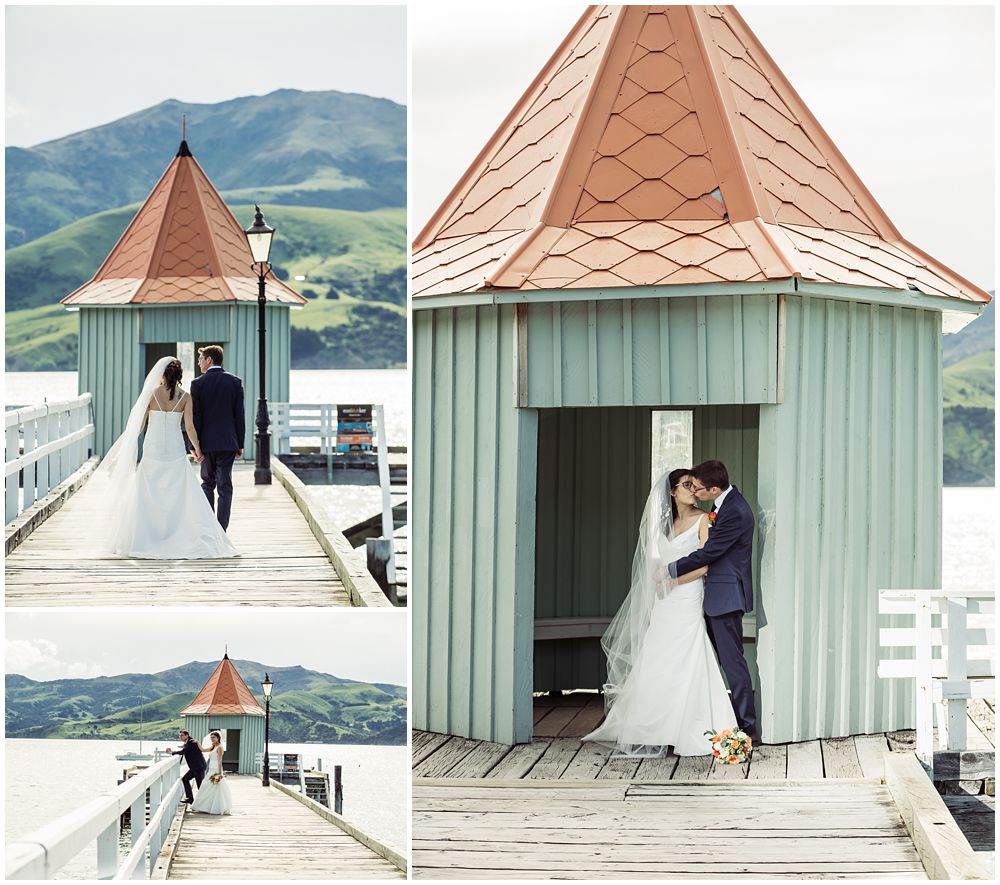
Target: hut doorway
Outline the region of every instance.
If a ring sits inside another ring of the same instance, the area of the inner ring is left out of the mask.
[[[757,511],[757,445],[760,407],[739,405],[660,409],[629,407],[539,409],[536,508],[534,690],[538,692],[601,688],[607,675],[600,638],[628,591],[639,522],[652,480],[668,469],[718,457],[729,467],[731,479]],[[753,635],[751,615],[744,633]]]
[[[197,366],[196,354],[198,349],[212,342],[155,342],[145,344],[145,375],[151,370],[157,361],[167,356],[176,356],[181,362],[186,385],[200,373]]]
[[[239,772],[241,729],[226,729],[223,733],[224,752],[223,757],[223,767],[224,771],[233,772]]]

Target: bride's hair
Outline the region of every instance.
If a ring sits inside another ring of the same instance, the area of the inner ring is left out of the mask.
[[[182,377],[183,373],[182,365],[178,359],[173,359],[166,366],[163,376],[166,383],[169,394],[169,399],[173,400],[176,388]]]
[[[212,731],[210,734],[210,738],[215,737],[221,744],[221,736],[220,732],[216,731]]]
[[[685,475],[690,475],[692,469],[688,468],[679,468],[670,472],[668,476],[668,488],[667,490],[671,505],[672,516],[675,523],[678,519],[678,511],[676,501],[672,493]]]

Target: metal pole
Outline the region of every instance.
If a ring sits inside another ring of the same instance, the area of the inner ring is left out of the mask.
[[[270,701],[269,697],[264,699],[266,704],[265,723],[265,747],[263,761],[262,785],[266,787],[270,786],[269,771],[269,705]]]
[[[269,418],[265,395],[265,278],[262,264],[259,273],[258,308],[259,395],[256,425],[258,430],[256,440],[255,484],[271,484]]]

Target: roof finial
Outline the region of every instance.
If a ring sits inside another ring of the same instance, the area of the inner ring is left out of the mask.
[[[182,140],[178,149],[176,156],[181,157],[190,157],[192,155],[186,141],[186,113],[182,113]]]

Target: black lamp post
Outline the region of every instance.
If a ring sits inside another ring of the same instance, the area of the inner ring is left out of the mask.
[[[267,673],[265,673],[265,678],[261,684],[265,700],[265,746],[263,760],[262,785],[266,787],[270,786],[269,771],[269,711],[270,701],[273,685]]]
[[[245,233],[253,259],[253,266],[258,274],[258,347],[259,369],[259,396],[256,423],[257,428],[255,462],[255,484],[271,484],[269,420],[265,394],[265,277],[271,266],[268,260],[272,240],[275,230],[266,224],[259,206],[255,206],[255,218],[253,224]]]

